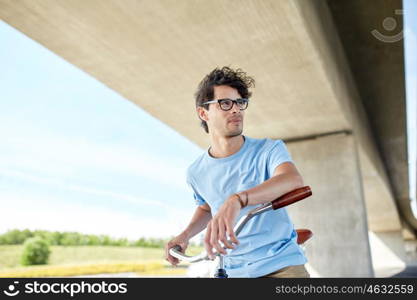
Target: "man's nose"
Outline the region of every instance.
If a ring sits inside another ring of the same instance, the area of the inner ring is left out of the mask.
[[[240,109],[238,104],[236,103],[238,102],[233,102],[232,107],[232,112],[240,112]]]

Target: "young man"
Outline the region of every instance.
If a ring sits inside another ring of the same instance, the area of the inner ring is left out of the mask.
[[[310,277],[304,266],[307,260],[296,241],[297,235],[285,208],[273,211],[269,211],[250,220],[239,235],[239,239],[234,235],[233,228],[236,221],[243,215],[257,206],[275,199],[286,193],[303,186],[303,181],[294,164],[283,140],[257,139],[242,135],[245,112],[251,95],[248,89],[254,85],[254,80],[240,69],[234,70],[228,67],[212,71],[202,80],[195,95],[197,112],[203,128],[209,135],[211,147],[189,166],[187,173],[187,182],[194,191],[194,198],[198,206],[189,224],[185,230],[166,245],[166,259],[175,266],[179,261],[168,253],[169,248],[178,245],[185,251],[191,238],[207,227],[204,244],[209,257],[213,259],[213,248],[220,253],[227,254],[224,261],[227,274],[231,277]],[[220,242],[228,249],[223,248]]]

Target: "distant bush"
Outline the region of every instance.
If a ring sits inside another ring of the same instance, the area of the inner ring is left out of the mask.
[[[26,239],[23,248],[23,252],[21,258],[21,264],[25,266],[32,265],[36,265],[47,264],[49,257],[50,253],[49,244],[46,240],[38,236]]]

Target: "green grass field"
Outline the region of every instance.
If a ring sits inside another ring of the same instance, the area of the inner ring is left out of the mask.
[[[0,277],[34,277],[57,276],[70,276],[105,273],[134,272],[150,276],[164,275],[164,276],[185,274],[186,268],[172,268],[164,259],[164,250],[159,248],[126,247],[104,246],[50,246],[51,253],[48,265],[24,267],[19,264],[21,254],[23,249],[22,245],[2,245],[0,248]],[[197,247],[191,247],[187,250],[187,254],[196,255],[204,249]]]

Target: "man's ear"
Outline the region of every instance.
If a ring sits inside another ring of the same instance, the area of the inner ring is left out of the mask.
[[[197,106],[197,112],[200,119],[207,122],[208,120],[208,116],[207,112],[204,108],[199,106],[198,108]]]

